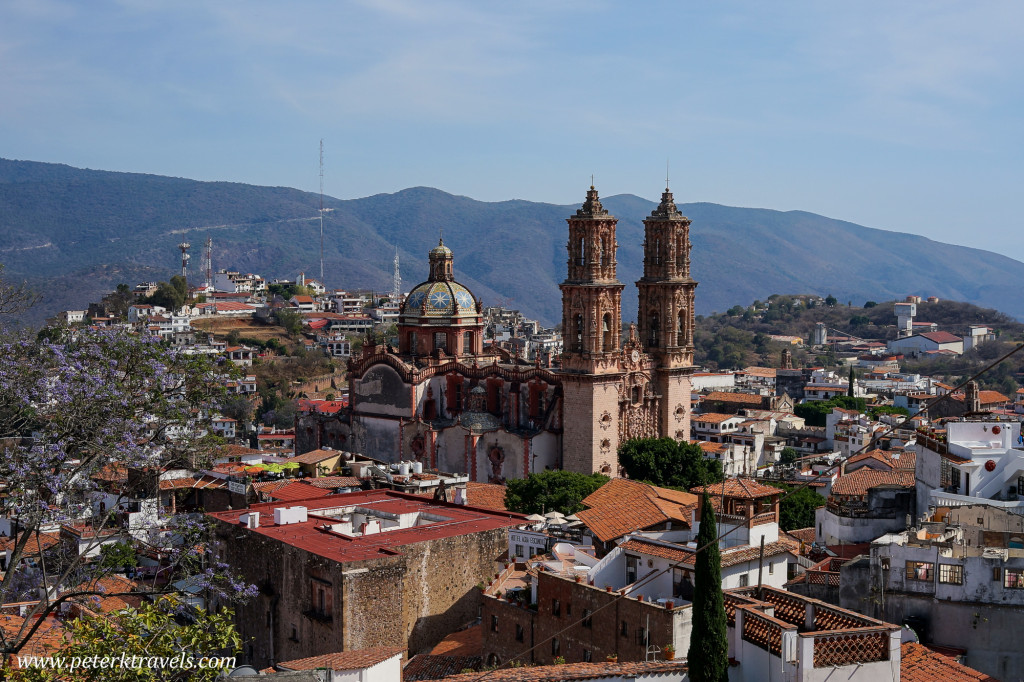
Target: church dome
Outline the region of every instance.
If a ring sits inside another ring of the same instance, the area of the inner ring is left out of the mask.
[[[479,303],[467,287],[455,281],[453,277],[453,253],[442,241],[429,252],[430,270],[429,279],[413,288],[403,304],[400,315],[400,323],[415,324],[425,318],[431,323],[436,323],[442,319],[453,318],[456,323],[463,318],[475,319],[479,314],[478,309]]]

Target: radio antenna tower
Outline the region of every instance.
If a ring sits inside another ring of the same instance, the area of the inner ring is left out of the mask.
[[[209,290],[213,285],[212,260],[212,237],[208,236],[204,248],[201,266],[205,278],[204,287]]]
[[[323,198],[324,169],[323,162],[323,138],[320,141],[320,208],[319,212],[320,222],[320,285],[325,287],[324,274],[324,249],[323,226],[323,217],[324,213]]]
[[[181,262],[182,268],[181,276],[187,280],[187,276],[188,262],[190,258],[188,251],[191,245],[187,242],[181,242],[178,246],[181,252],[182,258]]]
[[[391,294],[392,301],[397,302],[401,294],[401,279],[399,265],[399,257],[398,248],[396,245],[394,261],[393,286]]]

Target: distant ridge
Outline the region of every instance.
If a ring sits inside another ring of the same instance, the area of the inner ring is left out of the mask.
[[[0,259],[9,276],[34,282],[47,296],[28,321],[35,322],[62,309],[82,307],[121,282],[170,277],[181,262],[175,246],[184,232],[196,244],[208,233],[214,238],[213,265],[257,272],[271,279],[319,272],[318,195],[284,187],[263,187],[227,182],[206,182],[152,175],[76,169],[65,165],[0,159]],[[693,271],[697,281],[697,312],[704,314],[783,292],[830,293],[843,302],[901,298],[909,293],[970,302],[1024,319],[1024,301],[1018,296],[1024,263],[992,252],[940,243],[923,237],[870,228],[801,211],[738,208],[706,203],[679,203],[680,210],[692,219]],[[426,277],[426,252],[435,244],[440,228],[455,253],[456,276],[488,304],[505,303],[552,325],[560,321],[559,283],[566,274],[566,219],[577,207],[518,200],[483,202],[425,187],[414,188],[345,201],[325,197],[325,271],[328,286],[389,289],[395,244],[399,247],[406,289]],[[619,218],[619,278],[628,285],[623,297],[626,322],[636,317],[635,281],[640,277],[644,218],[656,203],[630,194],[603,197],[604,206]]]

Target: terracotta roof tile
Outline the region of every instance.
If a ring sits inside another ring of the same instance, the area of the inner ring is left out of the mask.
[[[471,482],[467,482],[467,504],[470,506],[480,507],[500,511],[506,511],[505,500],[506,489],[504,485],[490,484]]]
[[[264,495],[272,500],[287,501],[295,501],[313,498],[321,498],[330,495],[330,491],[315,487],[305,482],[293,481],[285,485],[268,491],[264,491]]]
[[[734,414],[714,413],[704,413],[706,414],[694,415],[692,417],[692,421],[696,423],[702,423],[719,424],[730,419],[738,418],[742,419],[744,418]]]
[[[615,478],[608,482],[581,502],[589,508],[577,513],[577,517],[604,543],[631,532],[669,521],[690,525],[691,511],[698,501],[696,496],[680,491],[674,491],[627,479]]]
[[[1009,398],[998,391],[988,390],[981,390],[978,394],[980,403],[983,405],[998,404],[1009,402]]]
[[[715,402],[735,403],[749,405],[761,405],[764,401],[763,396],[745,393],[741,393],[717,391],[713,391],[704,397],[704,401]]]
[[[949,657],[931,650],[927,647],[915,642],[906,642],[901,645],[900,678],[901,682],[964,682],[968,681],[991,682],[998,682],[995,678],[961,664]]]
[[[276,667],[280,670],[311,670],[319,668],[328,668],[335,671],[342,671],[366,668],[373,666],[395,656],[401,655],[406,649],[398,647],[381,647],[375,648],[338,652],[278,663]]]
[[[927,332],[917,335],[939,344],[945,344],[949,343],[962,342],[962,339],[946,331],[940,331],[936,332]]]
[[[419,680],[425,680],[438,679],[461,673],[467,669],[478,670],[481,666],[483,660],[481,656],[455,656],[420,654],[411,658],[403,670],[403,681],[408,682],[415,682]]]
[[[315,464],[331,458],[340,456],[342,451],[332,450],[317,449],[291,458],[287,461],[303,464]]]
[[[870,489],[881,486],[914,487],[915,483],[915,472],[904,470],[876,470],[865,467],[838,477],[832,485],[831,494],[839,496],[865,496]]]
[[[693,493],[698,494],[706,492],[713,497],[730,497],[746,499],[756,499],[773,495],[781,495],[780,489],[765,485],[748,478],[729,478],[722,482],[706,486],[700,486],[690,489]]]
[[[667,661],[602,663],[575,663],[547,666],[508,668],[496,670],[487,673],[487,682],[553,682],[565,680],[615,679],[628,679],[651,676],[661,673],[670,673],[675,677],[681,677],[686,670],[685,660]],[[445,677],[443,682],[473,682],[481,677],[480,673],[467,673]]]
[[[454,632],[443,639],[431,650],[430,655],[465,656],[481,656],[483,645],[483,634],[482,625],[475,625],[463,630]]]
[[[786,531],[788,535],[799,541],[801,541],[809,544],[815,542],[815,528],[811,527]]]

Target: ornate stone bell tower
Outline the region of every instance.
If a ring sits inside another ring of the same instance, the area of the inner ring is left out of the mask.
[[[619,443],[619,392],[623,370],[621,359],[621,295],[624,285],[616,276],[616,218],[603,208],[596,189],[591,185],[583,205],[568,221],[569,229],[567,279],[562,283],[564,351],[561,360],[565,411],[573,417],[565,421],[563,439],[563,468],[584,473],[600,472],[617,476],[617,450]]]
[[[693,343],[695,282],[690,275],[690,248],[689,229],[691,221],[678,211],[670,190],[666,187],[659,205],[644,222],[645,230],[643,277],[637,282],[639,297],[638,320],[639,334],[645,350],[656,362],[655,381],[660,397],[659,434],[681,440],[689,440],[690,416],[691,375],[693,371]]]

